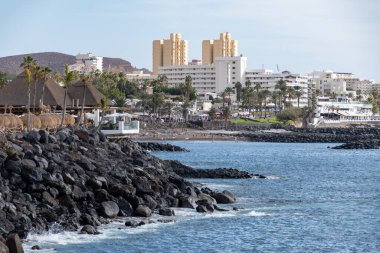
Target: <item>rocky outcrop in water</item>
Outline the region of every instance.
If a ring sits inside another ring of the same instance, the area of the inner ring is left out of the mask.
[[[350,142],[334,147],[331,148],[333,149],[379,149],[380,147],[380,140],[363,140],[359,141]]]
[[[158,151],[177,152],[188,152],[188,150],[184,148],[174,145],[167,143],[148,142],[137,142],[139,146],[146,150],[151,151]]]
[[[137,144],[127,139],[121,139],[111,143],[102,134],[84,129],[65,128],[54,134],[50,134],[45,131],[25,133],[10,133],[5,135],[0,132],[0,234],[6,237],[13,232],[25,237],[29,231],[45,231],[53,224],[58,223],[62,230],[77,231],[83,227],[82,233],[97,234],[96,227],[118,216],[129,216],[150,217],[153,212],[159,212],[163,215],[175,214],[166,209],[173,207],[197,208],[197,200],[205,199],[214,205],[227,202],[223,199],[217,199],[217,192],[201,190],[175,173],[170,163],[152,156]]]
[[[266,178],[265,176],[257,174],[252,174],[248,172],[235,169],[231,168],[227,168],[205,169],[195,169],[191,167],[185,165],[175,160],[164,161],[168,164],[168,167],[172,169],[175,173],[183,177],[188,178],[227,178],[244,179],[256,177],[261,178]]]

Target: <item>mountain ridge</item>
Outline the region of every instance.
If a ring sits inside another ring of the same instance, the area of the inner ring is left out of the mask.
[[[0,57],[0,71],[10,74],[18,74],[22,72],[22,68],[20,68],[20,64],[22,63],[23,57],[29,56],[33,57],[37,61],[38,65],[50,67],[54,72],[64,72],[64,65],[66,64],[70,65],[75,63],[75,56],[58,52],[39,52],[37,53],[32,53],[15,55]],[[144,68],[137,68],[130,63],[129,61],[119,58],[103,57],[103,70],[108,70],[116,72],[122,72],[129,73],[133,71],[142,71],[145,73],[151,73],[148,69]]]

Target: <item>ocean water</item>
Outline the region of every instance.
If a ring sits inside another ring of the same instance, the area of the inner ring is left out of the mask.
[[[220,205],[225,208],[240,207],[240,211],[218,212],[211,214],[201,214],[189,209],[175,209],[176,214],[174,222],[153,224],[135,228],[126,228],[121,220],[99,228],[101,235],[93,236],[68,232],[55,234],[51,232],[43,235],[30,235],[25,245],[26,252],[31,252],[30,246],[37,244],[44,248],[41,252],[91,252],[95,253],[112,252],[380,252],[380,150],[334,150],[327,147],[335,144],[266,143],[191,141],[174,141],[170,143],[187,148],[190,152],[182,153],[156,152],[151,154],[164,159],[175,159],[192,166],[200,168],[232,167],[269,176],[268,179],[195,179],[209,188],[219,190],[228,189],[236,194],[237,202],[231,205]],[[162,219],[157,214],[152,219]]]

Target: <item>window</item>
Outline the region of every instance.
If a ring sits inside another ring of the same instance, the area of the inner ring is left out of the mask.
[[[235,67],[232,67],[232,69],[235,69]]]

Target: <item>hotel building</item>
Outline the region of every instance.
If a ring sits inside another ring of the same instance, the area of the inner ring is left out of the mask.
[[[158,74],[167,76],[168,84],[173,86],[177,86],[181,83],[185,83],[186,76],[191,76],[192,78],[193,86],[200,97],[207,97],[207,95],[211,95],[214,97],[221,92],[227,87],[233,87],[236,82],[244,82],[244,75],[247,65],[247,58],[242,56],[235,57],[217,57],[214,64],[202,64],[200,61],[194,60],[188,65],[167,66],[159,67],[158,70]]]
[[[167,66],[188,65],[188,43],[186,40],[182,40],[181,34],[177,33],[170,34],[170,39],[166,40],[153,40],[153,74],[157,74],[159,67]]]
[[[234,57],[238,55],[238,41],[234,40],[231,39],[231,37],[230,33],[221,33],[220,35],[220,39],[218,40],[203,40],[202,45],[202,63],[205,64],[210,64],[214,63],[215,59],[218,57]]]
[[[102,72],[103,70],[103,57],[93,56],[92,53],[88,53],[84,54],[80,54],[76,55],[76,63],[68,66],[69,70],[71,71],[75,71],[81,74],[87,74],[98,71]]]
[[[284,71],[280,73],[275,73],[271,70],[265,69],[260,69],[256,70],[249,70],[245,72],[245,80],[251,82],[252,87],[259,83],[262,88],[273,92],[279,80],[283,79],[288,87],[294,87],[298,86],[303,94],[300,98],[300,107],[304,107],[308,106],[308,102],[309,90],[313,85],[313,83],[308,76],[300,75],[302,74],[291,73],[288,71]],[[288,101],[292,102],[293,106],[297,107],[298,103],[297,98],[293,98]]]

